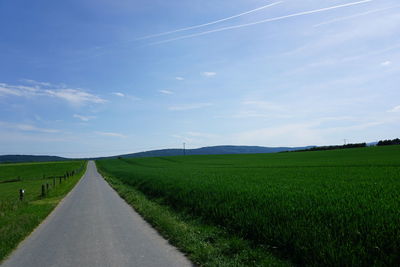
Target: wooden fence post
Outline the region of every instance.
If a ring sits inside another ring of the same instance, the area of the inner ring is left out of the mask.
[[[45,186],[43,183],[41,188],[42,190],[41,196],[44,197],[45,197]]]

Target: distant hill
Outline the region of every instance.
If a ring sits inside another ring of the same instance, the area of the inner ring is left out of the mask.
[[[307,149],[315,146],[299,147],[272,147],[250,146],[236,146],[228,145],[226,146],[217,146],[205,147],[194,149],[186,149],[186,155],[206,155],[229,154],[245,154],[268,153],[274,153],[286,151],[293,151]],[[183,155],[183,149],[163,149],[161,150],[155,150],[122,155],[119,156],[121,157],[127,158],[146,157],[175,156]]]
[[[206,155],[229,154],[245,154],[268,153],[274,153],[286,151],[292,151],[308,149],[315,146],[299,147],[272,147],[250,146],[238,146],[228,145],[226,146],[217,146],[205,147],[194,149],[186,149],[186,155]],[[61,161],[70,160],[72,159],[55,156],[46,156],[24,155],[4,155],[0,157],[0,163],[9,163],[32,162],[38,162]],[[105,157],[90,158],[95,160],[98,159],[122,157],[127,158],[150,157],[175,156],[183,155],[183,149],[164,149],[160,150],[155,150],[121,155]]]
[[[0,163],[13,163],[32,162],[43,162],[58,161],[62,161],[69,160],[69,159],[56,156],[46,156],[26,155],[3,155],[1,156],[0,157]]]

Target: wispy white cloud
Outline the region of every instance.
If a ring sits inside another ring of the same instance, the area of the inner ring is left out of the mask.
[[[184,78],[179,76],[175,77],[175,79],[179,81],[185,80],[184,79]]]
[[[388,10],[393,10],[391,9],[396,8],[400,7],[400,6],[393,6],[395,7],[390,7],[372,10],[365,12],[360,13],[349,16],[341,17],[323,22],[318,24],[314,25],[314,27],[318,27],[331,24],[334,23],[352,19],[355,18],[372,14]]]
[[[302,16],[318,13],[324,12],[336,9],[348,7],[368,3],[374,0],[365,0],[363,1],[353,2],[345,4],[332,6],[325,8],[317,9],[301,12],[288,15],[276,17],[250,23],[243,24],[232,26],[224,27],[216,29],[198,33],[186,35],[175,38],[160,41],[151,43],[150,45],[154,45],[166,43],[179,40],[186,39],[213,33],[242,28],[266,23],[282,20],[290,18]]]
[[[174,92],[167,90],[159,90],[158,92],[162,93],[163,94],[170,95],[174,94]]]
[[[169,110],[174,111],[182,111],[189,110],[198,109],[210,106],[213,105],[210,103],[191,103],[193,104],[188,104],[172,106],[168,108]]]
[[[119,97],[125,97],[125,94],[124,94],[120,92],[113,92],[112,94]]]
[[[42,94],[42,90],[36,86],[36,87],[21,85],[11,85],[4,83],[0,83],[0,96],[3,95],[23,96],[27,97]]]
[[[388,111],[391,112],[400,112],[400,105],[398,106],[397,106],[393,108],[390,110]]]
[[[381,39],[393,36],[393,37],[399,34],[399,29],[400,17],[399,13],[393,13],[385,16],[381,16],[370,19],[360,20],[353,23],[351,27],[345,26],[340,27],[333,32],[321,31],[318,38],[310,41],[304,45],[283,54],[287,56],[304,55],[311,52],[314,56],[320,50],[334,49],[333,47],[356,41],[364,40],[366,42],[371,40],[369,39]],[[353,56],[348,57],[347,61],[363,58],[374,55],[382,54],[399,48],[399,44],[394,45],[380,50],[364,53],[360,52]]]
[[[118,97],[123,98],[124,98],[135,101],[141,100],[142,99],[136,96],[130,95],[125,93],[119,92],[112,92],[114,93],[110,93]]]
[[[215,72],[203,72],[202,75],[206,77],[212,77],[217,75],[217,73]]]
[[[96,131],[95,134],[103,136],[112,137],[125,138],[126,136],[122,134],[113,132],[102,132]]]
[[[150,38],[158,37],[171,34],[200,28],[208,26],[222,22],[230,20],[236,18],[265,9],[282,3],[284,1],[280,1],[270,4],[266,5],[235,15],[221,19],[202,24],[178,29],[161,33],[149,35],[142,37],[138,38],[137,40],[149,39]]]
[[[19,131],[30,132],[52,133],[56,133],[60,132],[60,130],[44,128],[38,127],[34,125],[30,124],[11,123],[5,122],[0,122],[0,127],[17,130]]]
[[[391,65],[393,63],[390,61],[385,61],[381,63],[381,66],[386,67]]]
[[[2,83],[0,83],[0,96],[9,95],[13,96],[26,97],[40,96],[53,97],[61,99],[71,104],[76,105],[81,105],[89,103],[105,103],[106,100],[96,95],[87,92],[81,89],[59,88],[47,88],[48,86],[54,86],[49,83],[41,83],[34,86],[17,85],[13,85]],[[45,84],[46,88],[44,88],[39,84]]]
[[[86,122],[97,117],[93,116],[85,116],[77,114],[74,114],[73,117],[82,120],[80,121],[84,121]]]
[[[22,96],[22,92],[19,90],[15,88],[11,88],[7,86],[4,84],[0,84],[0,96],[5,95],[11,95],[18,96]]]
[[[43,82],[37,81],[30,79],[21,79],[21,81],[26,83],[38,86],[45,87],[54,87],[54,85],[48,82]]]
[[[44,92],[49,96],[57,97],[75,105],[80,105],[88,103],[98,103],[98,104],[107,102],[106,101],[106,100],[102,98],[97,96],[78,89],[60,89],[56,90],[45,90]]]

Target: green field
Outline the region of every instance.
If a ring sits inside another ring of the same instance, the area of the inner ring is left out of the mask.
[[[71,189],[83,174],[86,164],[82,161],[70,161],[68,162],[38,163],[0,164],[0,261],[17,246],[19,242],[29,234],[51,211],[58,203]],[[19,189],[25,189],[25,195],[22,201],[19,198]],[[71,175],[67,178],[62,177],[60,182],[60,176],[64,176],[67,172],[71,173],[73,170],[75,175]],[[45,196],[42,196],[42,185],[45,185]],[[47,191],[47,184],[50,186]]]
[[[150,198],[167,205],[173,210],[198,218],[206,225],[217,225],[234,235],[262,246],[280,257],[289,259],[292,263],[301,265],[332,266],[396,266],[400,261],[400,146],[389,146],[325,151],[280,153],[275,154],[197,156],[104,160],[97,163],[100,170],[141,191]]]

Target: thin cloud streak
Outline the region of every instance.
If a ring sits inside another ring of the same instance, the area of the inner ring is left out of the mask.
[[[31,97],[40,96],[53,97],[61,99],[71,104],[76,105],[82,105],[90,103],[94,103],[99,104],[107,102],[106,100],[96,95],[86,92],[79,88],[75,89],[71,88],[60,88],[56,86],[49,89],[47,86],[43,88],[38,85],[33,86],[15,85],[11,85],[4,83],[0,83],[0,97],[9,95],[13,96],[22,97]],[[46,84],[45,82],[40,84]]]
[[[174,33],[200,28],[215,24],[229,20],[243,16],[254,12],[274,6],[283,3],[283,1],[279,1],[274,3],[263,6],[252,10],[248,11],[232,16],[214,21],[198,25],[182,28],[175,30],[165,32],[156,34],[149,35],[135,39],[138,40],[143,40],[157,37],[167,35]]]
[[[4,122],[0,121],[0,128],[7,128],[19,131],[27,132],[31,132],[50,133],[59,133],[60,131],[61,130],[53,129],[41,128],[34,125],[29,124],[13,123]]]
[[[210,103],[194,103],[192,104],[186,104],[182,105],[172,106],[168,108],[171,111],[183,111],[197,109],[208,107],[213,105]]]
[[[217,75],[217,73],[215,72],[203,72],[202,75],[206,77],[212,77]]]
[[[395,107],[392,109],[388,111],[390,112],[400,112],[400,105]]]
[[[30,79],[21,79],[21,81],[27,83],[40,86],[48,87],[55,86],[50,83],[46,82],[41,82]]]
[[[363,16],[380,12],[400,7],[400,6],[392,6],[394,7],[390,7],[373,10],[361,13],[355,14],[350,16],[342,17],[331,20],[314,25],[313,27],[319,27],[325,25],[331,24],[333,23],[347,20]]]
[[[64,100],[72,104],[77,105],[81,105],[87,103],[98,103],[96,104],[104,103],[107,101],[95,95],[76,89],[59,89],[57,90],[45,90],[46,95],[49,96],[56,97]]]
[[[126,136],[122,134],[113,132],[102,132],[96,131],[95,134],[108,137],[112,137],[125,138]]]
[[[86,122],[97,117],[93,116],[87,116],[76,114],[74,114],[73,117],[81,120],[82,121]]]
[[[174,94],[174,92],[167,90],[159,90],[158,92],[166,95],[170,95]]]
[[[393,63],[390,61],[385,61],[381,63],[381,66],[386,67],[391,65]]]
[[[178,40],[186,39],[195,37],[223,31],[230,30],[247,27],[265,23],[277,21],[289,18],[307,15],[313,14],[341,8],[353,6],[362,4],[374,1],[375,0],[365,0],[361,1],[355,2],[339,5],[313,10],[282,16],[277,17],[263,20],[251,23],[242,24],[234,26],[225,27],[213,30],[203,32],[194,34],[187,35],[171,39],[167,39],[167,40],[150,43],[149,45],[156,45],[170,42]]]
[[[124,94],[120,92],[113,92],[112,94],[119,97],[125,97],[125,94]]]

